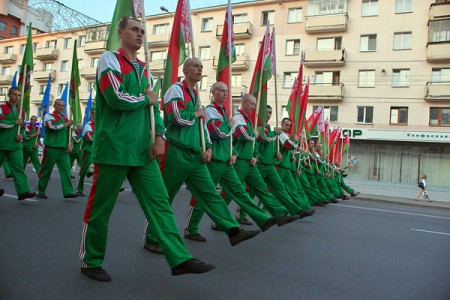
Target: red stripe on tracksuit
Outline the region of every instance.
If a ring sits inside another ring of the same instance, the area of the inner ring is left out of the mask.
[[[93,175],[94,177],[88,202],[85,213],[84,218],[85,219],[83,219],[85,223],[88,223],[91,214],[95,196],[96,194],[96,187],[98,176],[98,167],[100,167],[96,164],[94,164],[94,173]]]
[[[48,147],[44,146],[43,156],[41,164],[41,167],[39,171],[38,178],[42,177],[41,176],[41,175],[43,169],[44,164],[45,166],[45,162],[47,155],[47,148]]]
[[[169,142],[167,140],[165,143],[165,149],[164,153],[161,157],[160,159],[160,163],[159,165],[161,174],[162,174],[164,170],[164,166],[165,160],[169,146]]]

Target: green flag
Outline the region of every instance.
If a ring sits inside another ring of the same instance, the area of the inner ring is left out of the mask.
[[[81,110],[79,96],[79,91],[78,89],[81,84],[80,76],[78,67],[77,48],[77,42],[76,38],[74,42],[73,53],[72,65],[71,72],[71,76],[69,94],[69,102],[71,115],[70,116],[75,125],[82,120]]]
[[[18,88],[22,91],[22,86],[24,92],[22,96],[23,101],[22,108],[26,115],[29,116],[30,110],[30,93],[31,91],[30,76],[33,69],[33,55],[32,32],[32,25],[30,22],[28,29],[28,34],[27,41],[23,57],[22,63],[20,67],[19,80]],[[25,72],[25,65],[26,67],[26,75]]]
[[[138,18],[142,17],[141,9],[139,0],[117,0],[116,5],[110,27],[106,47],[106,49],[110,51],[114,51],[120,48],[120,42],[117,33],[120,20],[126,17],[131,17]]]

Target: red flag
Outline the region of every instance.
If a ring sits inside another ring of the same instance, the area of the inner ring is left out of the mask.
[[[297,135],[298,138],[304,126],[304,123],[307,106],[308,99],[309,93],[309,86],[310,84],[309,79],[308,77],[308,81],[302,94],[301,93],[300,102],[300,110],[298,118]]]
[[[302,57],[297,78],[295,79],[292,87],[291,92],[286,109],[289,113],[289,118],[291,119],[292,123],[289,134],[293,134],[294,132],[298,135],[302,128],[298,128],[299,122],[298,122],[300,114],[301,108],[301,103],[300,105],[302,92],[303,70],[303,57]]]

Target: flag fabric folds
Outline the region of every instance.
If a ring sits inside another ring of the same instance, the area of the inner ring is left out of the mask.
[[[64,89],[61,95],[61,98],[64,102],[64,109],[62,113],[65,116],[67,116],[67,110],[68,94],[68,85],[69,85],[67,81],[64,88]]]
[[[303,79],[303,59],[301,59],[298,75],[294,80],[286,109],[289,114],[289,118],[291,119],[292,125],[289,134],[299,135],[303,128],[299,128],[299,121],[301,106],[302,85]]]
[[[49,76],[46,87],[41,105],[39,109],[41,116],[41,118],[43,121],[45,114],[49,113],[50,105],[50,101],[51,81],[51,77]],[[41,126],[41,136],[43,137],[45,134],[45,127],[43,126]]]
[[[87,103],[84,114],[83,123],[83,127],[84,129],[84,124],[88,123],[91,119],[90,114],[93,108],[92,97],[92,89],[91,89]]]
[[[231,63],[236,62],[236,51],[234,41],[233,21],[232,19],[231,2],[232,1],[228,0],[228,4],[224,23],[219,56],[217,66],[217,73],[216,78],[217,82],[224,82],[228,88],[228,92],[227,99],[223,106],[229,116],[232,112],[229,111],[231,97],[231,90],[230,75],[231,67],[229,63],[231,54]]]
[[[19,80],[18,87],[22,92],[22,88],[24,85],[24,92],[22,96],[23,101],[22,106],[23,110],[27,116],[29,116],[30,110],[30,101],[31,83],[30,76],[31,78],[31,73],[33,69],[33,55],[32,32],[32,25],[30,22],[28,29],[28,35],[24,53],[22,63],[20,67]],[[25,65],[26,67],[26,75],[25,72]]]
[[[13,88],[17,87],[17,71],[16,71],[13,77],[13,79],[11,83],[11,88]]]
[[[138,18],[142,17],[142,13],[140,4],[140,0],[117,0],[116,5],[110,27],[107,41],[106,45],[106,49],[110,51],[114,51],[120,48],[120,42],[117,33],[120,20],[126,17],[131,17]]]
[[[76,44],[77,46],[77,40],[75,39],[74,43],[72,64],[71,73],[70,87],[69,92],[69,100],[68,100],[70,108],[70,119],[72,119],[74,124],[76,124],[81,121],[81,110],[79,96],[79,87],[81,84],[80,75],[78,67],[77,49]]]

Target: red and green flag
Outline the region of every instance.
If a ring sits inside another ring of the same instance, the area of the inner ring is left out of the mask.
[[[269,27],[268,23],[266,30],[260,49],[256,63],[250,87],[249,93],[254,95],[257,100],[258,98],[258,94],[261,93],[259,97],[259,103],[257,103],[258,111],[254,110],[249,117],[254,123],[254,127],[258,129],[263,131],[266,123],[267,100],[268,82],[272,76],[271,47],[272,49]]]
[[[227,99],[223,106],[226,110],[227,114],[231,116],[230,106],[231,96],[231,85],[230,80],[231,74],[230,55],[232,64],[236,59],[236,51],[234,41],[233,21],[232,18],[231,2],[232,1],[228,0],[228,4],[224,23],[221,43],[218,62],[217,67],[217,73],[216,78],[218,82],[222,82],[226,84],[228,88],[228,92]]]
[[[21,92],[23,88],[22,103],[22,108],[26,116],[30,116],[30,104],[31,82],[31,73],[33,69],[33,55],[32,32],[32,25],[33,24],[29,23],[28,31],[28,35],[24,53],[22,63],[20,67],[19,80],[18,88],[19,88]]]
[[[73,53],[70,84],[69,87],[69,95],[70,117],[75,124],[82,121],[81,109],[80,105],[79,94],[79,87],[81,84],[80,75],[78,67],[77,49],[76,45],[78,44],[76,38],[74,42]]]
[[[138,18],[142,17],[142,12],[140,2],[140,0],[117,0],[116,5],[111,23],[109,30],[109,33],[106,45],[106,49],[110,51],[114,51],[120,48],[120,43],[117,32],[119,23],[123,18],[127,17],[131,17]]]
[[[299,124],[300,109],[301,105],[300,104],[300,100],[302,92],[303,70],[303,56],[300,63],[298,75],[295,79],[293,84],[286,109],[289,114],[289,118],[291,119],[292,123],[289,134],[299,134],[298,124]],[[301,127],[300,130],[301,133]]]
[[[161,94],[163,97],[172,84],[178,81],[178,68],[186,60],[186,44],[191,42],[192,28],[189,0],[178,0],[178,2],[175,14],[168,52]]]
[[[323,111],[323,107],[321,106],[319,106],[311,115],[307,120],[307,121],[305,125],[306,133],[308,137],[308,140],[310,137],[312,132],[316,132],[318,131],[316,127],[318,121],[322,116]]]
[[[303,91],[300,97],[300,104],[299,102],[300,109],[298,119],[296,135],[299,137],[305,125],[306,113],[308,100],[309,94],[309,89],[310,83],[308,77],[308,80],[304,90]]]

